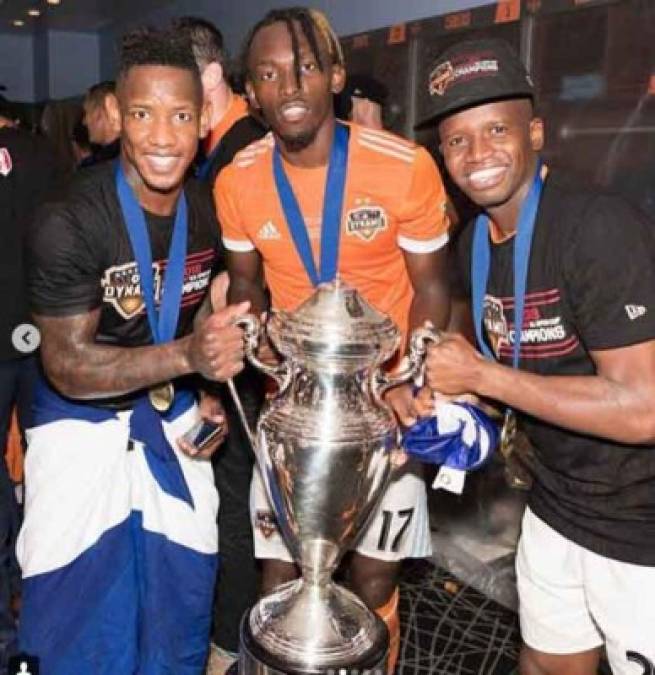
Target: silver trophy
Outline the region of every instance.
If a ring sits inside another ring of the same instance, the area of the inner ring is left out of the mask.
[[[385,624],[354,594],[332,582],[331,577],[343,552],[352,545],[384,491],[391,468],[391,451],[397,447],[397,426],[392,412],[380,398],[387,389],[410,380],[421,368],[427,340],[434,340],[433,332],[421,328],[413,333],[407,365],[391,376],[380,368],[398,349],[401,334],[391,319],[372,308],[355,290],[338,281],[320,285],[312,296],[294,312],[275,312],[268,324],[269,337],[284,359],[278,366],[265,365],[256,356],[261,327],[254,315],[245,316],[238,322],[245,328],[247,358],[257,367],[278,381],[279,393],[268,401],[259,419],[253,443],[268,495],[285,541],[302,572],[302,578],[283,585],[259,601],[242,621],[239,670],[242,675],[272,673],[335,674],[358,671],[384,673],[389,641]]]

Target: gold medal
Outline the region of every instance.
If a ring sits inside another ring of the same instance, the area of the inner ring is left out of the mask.
[[[509,408],[505,412],[503,426],[502,426],[499,449],[502,456],[507,460],[513,453],[517,429],[517,422],[515,412]]]
[[[499,450],[505,461],[505,476],[507,484],[514,489],[529,490],[532,485],[532,477],[530,469],[530,462],[533,452],[530,442],[524,432],[518,430],[517,420],[515,412],[508,408],[505,413],[501,434]]]
[[[175,394],[174,388],[172,382],[167,382],[150,388],[148,395],[150,402],[154,409],[161,413],[167,412],[171,406],[173,402]]]

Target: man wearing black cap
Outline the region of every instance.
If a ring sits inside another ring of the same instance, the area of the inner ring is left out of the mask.
[[[480,355],[461,335],[449,334],[428,355],[427,380],[432,389],[452,396],[469,391],[506,405],[504,444],[506,453],[517,443],[516,424],[532,448],[525,454],[533,483],[516,558],[523,646],[521,675],[593,675],[596,671],[603,643],[614,674],[655,673],[655,292],[655,226],[620,199],[578,185],[543,165],[539,155],[544,139],[544,123],[533,114],[533,86],[517,55],[506,43],[492,39],[461,43],[444,53],[429,74],[431,109],[428,121],[437,126],[446,167],[457,185],[483,210],[480,216],[463,231],[456,256],[464,292],[470,297]]]

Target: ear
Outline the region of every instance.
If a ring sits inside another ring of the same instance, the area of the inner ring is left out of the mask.
[[[245,86],[246,94],[251,107],[256,110],[262,109],[258,102],[254,88],[250,80],[245,80]]]
[[[200,113],[199,136],[201,139],[205,138],[210,131],[211,105],[208,101],[204,101],[202,105]]]
[[[211,62],[206,66],[202,72],[201,78],[203,85],[203,89],[210,91],[218,87],[222,84],[224,77],[223,67],[217,62]]]
[[[532,149],[537,152],[542,151],[544,144],[544,124],[542,118],[535,117],[530,121],[529,134]]]
[[[122,128],[122,118],[118,99],[115,95],[110,93],[105,96],[104,103],[104,111],[107,116],[111,130],[117,135],[120,135]]]
[[[345,85],[346,79],[346,72],[343,66],[336,64],[332,65],[331,82],[331,92],[334,94],[339,94],[343,89]]]

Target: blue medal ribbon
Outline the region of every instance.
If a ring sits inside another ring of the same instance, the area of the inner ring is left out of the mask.
[[[152,254],[149,236],[144,212],[127,180],[119,160],[116,169],[116,184],[119,201],[131,245],[139,272],[141,293],[146,309],[154,344],[160,344],[173,340],[176,332],[181,303],[187,247],[188,219],[187,203],[183,190],[179,197],[163,283],[159,311],[156,309]]]
[[[180,192],[162,287],[160,306],[156,311],[152,251],[144,212],[127,180],[120,161],[116,165],[116,184],[119,201],[139,273],[141,293],[146,309],[154,344],[169,342],[174,339],[180,312],[187,247],[188,223],[188,210],[184,191]],[[193,508],[193,500],[177,457],[165,436],[162,425],[162,416],[156,411],[147,397],[140,397],[135,404],[130,418],[131,438],[144,442],[146,459],[151,472],[163,491],[186,502]],[[172,408],[166,413],[165,418],[180,406],[181,396],[176,393]],[[186,408],[191,402],[188,396],[185,401]]]
[[[543,180],[541,175],[542,163],[538,161],[536,171],[528,194],[521,207],[517,225],[514,246],[514,322],[513,367],[517,368],[519,363],[525,299],[531,247],[541,193],[543,188]],[[489,217],[483,213],[477,217],[474,230],[471,263],[472,305],[476,336],[479,348],[488,359],[496,359],[483,336],[482,329],[484,302],[490,269],[491,251],[489,237]]]
[[[439,464],[461,471],[476,469],[483,465],[499,441],[496,423],[474,405],[453,403],[449,412],[453,414],[453,406],[457,406],[462,417],[460,428],[444,433],[440,428],[439,413],[432,417],[420,420],[403,434],[403,446],[408,453],[421,461]],[[543,181],[541,177],[541,162],[539,161],[529,192],[521,207],[514,246],[514,279],[515,327],[513,349],[513,367],[518,368],[530,252]],[[471,261],[472,299],[476,336],[479,347],[487,358],[494,360],[495,356],[484,339],[482,329],[484,301],[490,269],[491,251],[489,237],[489,218],[485,213],[476,218]],[[465,419],[475,431],[474,443],[465,443],[464,438]]]
[[[316,286],[320,283],[332,281],[336,276],[338,265],[338,259],[341,219],[347,172],[349,131],[346,126],[336,122],[334,133],[323,201],[320,255],[320,271],[317,271],[306,225],[295,195],[284,170],[280,150],[276,144],[273,155],[273,168],[275,184],[285,217],[295,246],[312,284]]]
[[[206,155],[196,168],[196,178],[205,183],[209,178],[211,171],[212,165],[219,152],[221,145],[219,141],[210,153]]]

